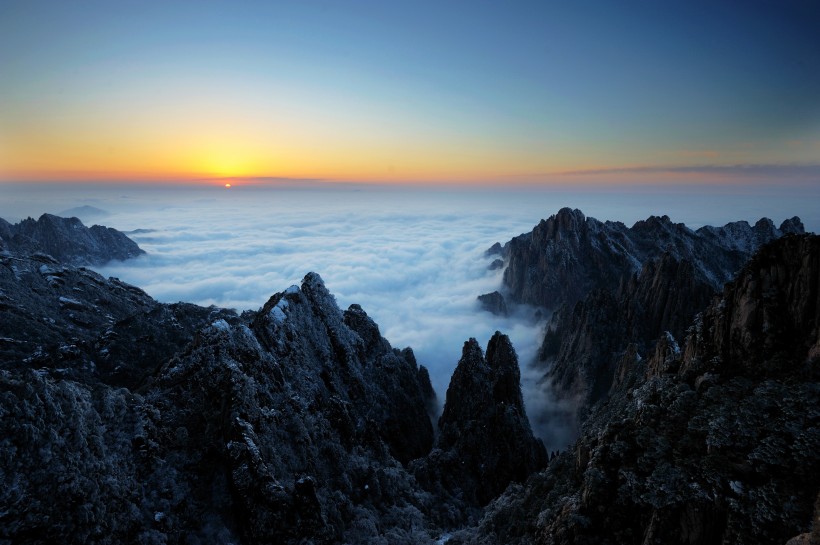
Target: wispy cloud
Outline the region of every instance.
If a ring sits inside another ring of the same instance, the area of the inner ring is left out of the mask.
[[[820,184],[820,164],[768,164],[743,163],[739,164],[662,165],[660,166],[650,165],[563,171],[558,174],[574,176],[640,174],[697,174],[727,176],[741,178],[747,181],[752,177],[760,177],[771,181],[772,177],[802,178],[807,177],[814,177]],[[696,155],[708,157],[716,157],[719,152],[706,150],[687,152]]]

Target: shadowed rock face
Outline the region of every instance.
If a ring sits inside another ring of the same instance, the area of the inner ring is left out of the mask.
[[[222,309],[158,304],[139,289],[37,253],[0,255],[0,508],[0,540],[15,543],[436,543],[444,533],[469,524],[451,536],[451,543],[665,543],[678,544],[781,543],[808,530],[820,481],[820,309],[820,237],[790,235],[764,247],[687,330],[685,317],[710,287],[693,263],[670,253],[649,261],[613,289],[599,290],[578,303],[574,329],[551,348],[574,358],[612,348],[604,382],[591,387],[608,393],[592,406],[577,443],[547,464],[543,445],[532,436],[523,406],[517,357],[508,337],[496,332],[484,353],[474,338],[467,341],[449,388],[435,439],[429,413],[436,400],[426,372],[409,349],[394,350],[359,305],[341,310],[316,273],[273,297],[257,312],[236,313]],[[599,347],[593,340],[603,329],[622,342]],[[765,221],[759,231],[772,232]]]
[[[504,296],[497,291],[494,292],[478,296],[478,300],[484,310],[488,311],[496,315],[503,316],[508,316],[508,310]]]
[[[191,306],[177,309],[156,303],[141,292],[63,266],[61,288],[94,278],[94,289],[76,295],[76,307],[92,303],[92,297],[106,295],[125,316],[90,324],[82,333],[87,351],[48,367],[33,359],[7,359],[0,373],[0,462],[7,485],[0,492],[0,539],[29,542],[240,541],[247,543],[366,542],[379,539],[380,528],[393,528],[391,542],[428,543],[431,520],[436,519],[434,496],[419,487],[402,464],[426,455],[432,447],[433,429],[427,410],[432,390],[426,373],[409,350],[394,350],[358,305],[342,313],[317,274],[308,274],[301,285],[274,295],[259,312],[242,315]],[[100,353],[92,351],[101,328],[103,338],[132,336],[135,357],[147,345],[153,353],[143,372],[138,391],[122,388],[94,366]],[[202,309],[210,319],[184,342],[160,342],[160,330],[186,318],[183,333]],[[21,278],[41,276],[38,270],[20,269],[24,261],[14,260]],[[30,329],[55,327],[49,320]]]
[[[423,481],[441,482],[446,490],[472,505],[484,505],[501,492],[512,482],[521,482],[530,474],[546,465],[546,452],[542,443],[533,437],[523,404],[520,386],[520,373],[516,354],[507,336],[497,332],[488,343],[486,358],[476,340],[472,338],[464,344],[462,356],[450,382],[443,413],[439,421],[439,434],[433,451],[425,462],[426,466],[419,472]]]
[[[745,222],[730,223],[722,227],[704,227],[694,231],[681,224],[675,224],[666,216],[653,216],[628,228],[619,222],[602,222],[585,216],[579,211],[565,208],[535,227],[533,231],[515,238],[502,247],[506,262],[504,283],[511,300],[556,308],[545,332],[538,358],[545,379],[559,398],[571,399],[582,421],[591,405],[607,396],[620,361],[629,346],[639,358],[651,353],[654,340],[668,331],[673,342],[683,337],[687,328],[696,315],[761,245],[789,233],[803,233],[802,223],[797,217],[784,221],[779,229],[766,217],[752,226]]]
[[[687,378],[707,372],[725,371],[735,365],[743,366],[733,371],[755,376],[793,375],[800,370],[793,367],[796,362],[801,362],[800,368],[810,373],[811,368],[804,368],[802,362],[810,362],[820,357],[820,282],[820,247],[817,237],[789,237],[783,244],[769,245],[756,255],[744,268],[739,278],[724,290],[720,307],[710,307],[697,321],[686,346],[680,373]]]
[[[113,278],[106,279],[89,269],[66,266],[43,254],[28,256],[5,255],[0,257],[0,369],[45,368],[62,378],[86,382],[101,382],[111,386],[136,388],[174,353],[190,342],[201,328],[217,319],[236,322],[236,312],[213,307],[205,308],[185,303],[165,305],[156,302],[140,289]]]
[[[547,470],[531,477],[523,487],[511,488],[492,504],[476,531],[460,537],[466,543],[667,543],[671,544],[752,543],[781,543],[811,529],[812,507],[820,487],[820,363],[818,351],[818,292],[820,288],[820,236],[788,236],[764,246],[691,326],[681,349],[665,334],[647,358],[639,359],[632,347],[623,354],[608,400],[594,406],[575,445],[552,461]]]
[[[437,450],[430,416],[437,402],[425,367],[418,365],[411,349],[393,349],[360,305],[341,311],[317,274],[309,273],[301,284],[276,294],[257,312],[236,313],[222,309],[159,304],[137,288],[86,269],[65,265],[44,254],[25,256],[6,254],[0,258],[0,347],[0,461],[0,541],[35,543],[205,542],[282,543],[429,543],[445,529],[464,522],[514,480],[519,481],[544,464],[543,447],[531,437],[521,398],[517,360],[508,339],[498,334],[490,343],[486,360],[478,349],[483,382],[470,387],[454,385]],[[443,447],[449,457],[469,457],[469,470],[439,465]],[[469,411],[475,395],[478,412]],[[473,451],[475,438],[483,450]]]
[[[124,260],[136,257],[145,253],[138,245],[122,233],[114,229],[97,225],[88,228],[77,218],[64,218],[44,213],[38,220],[28,219],[13,225],[0,219],[0,234],[3,249],[19,255],[26,255],[39,252],[44,253],[67,265],[101,265],[112,260]]]
[[[622,279],[640,271],[643,264],[666,253],[678,261],[688,261],[694,264],[696,275],[717,290],[734,275],[758,247],[784,234],[803,232],[803,226],[798,217],[782,222],[779,229],[766,217],[753,226],[745,222],[730,223],[722,227],[704,227],[694,231],[681,224],[672,223],[668,216],[652,216],[629,228],[619,222],[602,222],[585,216],[581,211],[565,208],[546,220],[542,220],[532,231],[514,238],[505,244],[502,251],[507,267],[504,272],[504,285],[513,301],[556,309],[563,304],[572,305],[594,289],[616,289]],[[494,246],[493,254],[500,250]]]
[[[619,358],[630,344],[636,353],[646,355],[657,338],[668,332],[672,339],[682,339],[696,314],[706,306],[713,293],[711,286],[698,277],[691,262],[677,260],[669,254],[665,254],[659,259],[646,262],[639,273],[625,280],[616,291],[604,290],[594,291],[572,307],[564,307],[554,315],[547,329],[538,357],[546,369],[545,378],[551,381],[557,392],[578,400],[583,411],[606,396],[610,389]]]

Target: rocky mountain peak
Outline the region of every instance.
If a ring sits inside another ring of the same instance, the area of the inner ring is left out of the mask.
[[[38,220],[28,218],[15,225],[3,221],[0,227],[0,237],[4,248],[9,251],[23,255],[41,252],[52,256],[63,264],[72,265],[101,265],[112,260],[124,260],[136,257],[145,253],[138,245],[122,233],[114,229],[97,225],[87,228],[77,217],[65,218],[49,214],[42,214]]]
[[[645,220],[639,220],[633,225],[632,229],[638,231],[647,231],[658,230],[669,231],[678,226],[683,226],[683,224],[677,224],[673,223],[668,215],[657,216],[655,215],[651,215]]]
[[[463,543],[548,543],[558,545],[585,543],[657,543],[686,545],[716,543],[786,543],[792,536],[801,535],[802,543],[808,543],[820,481],[820,430],[820,236],[787,235],[764,246],[694,321],[683,344],[669,332],[663,332],[653,345],[630,344],[620,351],[610,397],[593,405],[576,442],[520,487],[509,489],[489,506],[478,528],[460,537]],[[596,317],[602,325],[591,329],[586,339],[610,339],[606,327],[628,320],[629,312]],[[585,315],[594,317],[596,309],[588,308]],[[682,288],[681,283],[672,283],[669,289]],[[593,305],[592,295],[583,304]]]
[[[584,215],[580,210],[563,208],[534,227],[532,231],[511,239],[502,249],[504,271],[503,282],[508,302],[533,304],[555,310],[563,304],[573,304],[595,289],[614,289],[626,277],[639,271],[645,262],[659,258],[663,253],[670,253],[679,261],[690,261],[695,267],[695,273],[717,290],[736,273],[745,262],[760,246],[785,234],[803,232],[802,222],[796,217],[784,221],[779,230],[769,218],[763,218],[753,227],[745,221],[730,223],[722,227],[705,226],[694,231],[681,223],[674,223],[667,215],[653,216],[637,222],[630,228],[619,222],[602,222]]]
[[[554,228],[555,232],[576,232],[580,230],[585,226],[587,219],[581,210],[577,209],[572,209],[568,207],[564,207],[555,214]]]
[[[484,411],[489,400],[486,394],[491,392],[492,385],[489,368],[486,363],[481,347],[475,338],[470,338],[463,344],[462,355],[453,374],[447,391],[444,409],[438,424],[440,429],[446,427],[449,422],[458,422],[473,418]],[[476,391],[485,395],[473,395]]]
[[[462,354],[447,391],[444,410],[438,423],[439,433],[432,452],[417,471],[422,482],[439,482],[450,493],[463,498],[471,505],[484,505],[507,487],[510,482],[521,482],[530,474],[546,464],[546,451],[540,440],[534,438],[524,409],[520,387],[520,372],[517,356],[507,336],[497,331],[488,344],[486,357],[474,337],[464,343]]]
[[[494,291],[490,293],[479,295],[477,299],[482,309],[490,312],[496,315],[503,316],[508,316],[508,308],[504,297],[499,291]]]
[[[520,384],[520,371],[516,353],[508,336],[496,331],[488,344],[486,356],[486,361],[491,371],[493,387],[493,401],[497,404],[508,404],[523,413],[524,408]]]
[[[804,225],[803,224],[799,217],[795,216],[791,218],[783,221],[778,229],[784,234],[801,234],[805,233]]]
[[[444,410],[439,422],[439,429],[468,420],[477,418],[500,405],[508,406],[522,414],[524,410],[520,385],[520,371],[517,355],[508,336],[496,331],[488,343],[486,357],[475,337],[464,343],[461,358],[454,372],[447,392]]]

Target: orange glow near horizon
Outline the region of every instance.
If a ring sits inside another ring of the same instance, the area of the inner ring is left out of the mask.
[[[738,145],[722,152],[710,149],[701,151],[657,150],[642,155],[647,162],[632,161],[616,147],[605,147],[592,154],[581,145],[558,147],[549,154],[538,148],[520,148],[510,145],[498,145],[481,137],[468,137],[466,143],[437,140],[426,142],[378,140],[370,137],[341,142],[295,133],[291,139],[252,130],[219,131],[211,125],[186,135],[182,129],[162,135],[134,133],[116,138],[111,131],[102,131],[108,146],[99,144],[104,138],[91,135],[93,127],[72,139],[52,134],[37,147],[27,139],[5,140],[0,147],[0,182],[74,182],[233,185],[240,179],[244,185],[265,184],[267,179],[281,179],[374,184],[463,185],[541,185],[566,186],[671,183],[730,183],[754,180],[754,171],[732,170],[732,165],[750,164],[758,149]],[[696,170],[705,157],[710,165],[703,172]],[[800,145],[820,149],[820,142]],[[169,138],[179,144],[169,144],[159,136]]]
[[[814,44],[816,25],[771,26],[791,20],[778,4],[758,13],[760,26],[717,12],[725,24],[699,24],[700,10],[681,2],[677,28],[667,12],[620,10],[612,21],[592,20],[586,10],[535,3],[514,11],[498,3],[479,8],[386,2],[355,6],[252,2],[240,10],[227,3],[208,3],[197,9],[173,0],[143,11],[122,10],[114,2],[81,8],[70,2],[51,2],[47,18],[36,3],[19,2],[0,15],[0,182],[65,182],[202,184],[223,188],[228,179],[250,186],[264,178],[377,184],[580,185],[623,183],[708,183],[734,170],[731,180],[760,180],[761,165],[820,165],[820,126]],[[692,32],[704,33],[704,40],[691,41]],[[735,45],[716,50],[714,40]]]

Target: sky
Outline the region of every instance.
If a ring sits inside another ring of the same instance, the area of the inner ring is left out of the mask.
[[[582,183],[635,180],[648,184],[729,182],[819,184],[820,144],[820,5],[811,0],[555,2],[348,1],[246,2],[3,0],[0,4],[0,181],[187,181],[284,178],[372,182],[521,184]]]

